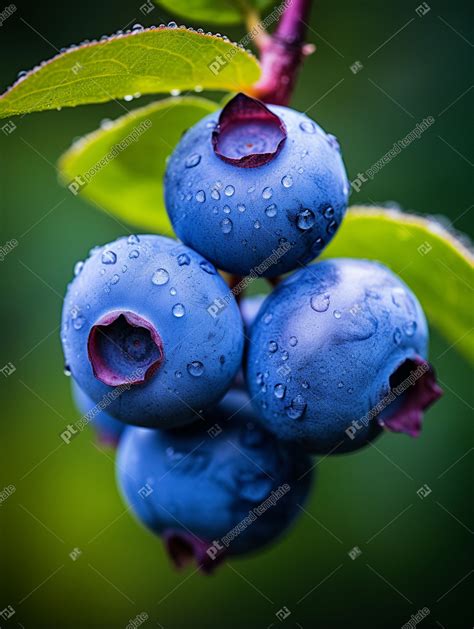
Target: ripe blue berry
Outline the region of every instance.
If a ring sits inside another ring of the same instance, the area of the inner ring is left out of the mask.
[[[248,355],[247,380],[250,394],[258,408],[267,428],[283,439],[299,442],[314,453],[343,452],[357,449],[379,434],[383,427],[415,436],[420,433],[423,410],[441,395],[432,370],[426,361],[428,336],[427,324],[419,302],[410,290],[396,275],[380,264],[363,260],[335,259],[321,262],[298,271],[281,283],[265,302],[252,329]]]
[[[91,425],[94,429],[100,442],[113,447],[117,446],[126,427],[126,424],[116,419],[105,410],[101,410],[80,388],[72,379],[72,392],[75,404],[82,415]]]
[[[165,177],[165,197],[167,209],[176,232],[183,242],[201,253],[219,267],[234,274],[247,275],[253,268],[261,275],[270,277],[284,273],[316,257],[333,236],[341,222],[346,209],[348,194],[348,183],[337,140],[323,131],[318,125],[302,113],[280,106],[268,106],[239,93],[223,108],[218,119],[213,113],[200,121],[184,135],[170,158]]]
[[[242,322],[238,308],[224,281],[209,262],[187,247],[166,237],[145,236],[122,238],[110,244],[94,249],[85,263],[76,265],[76,276],[68,288],[63,310],[62,339],[67,367],[83,391],[96,403],[105,398],[111,414],[126,422],[146,426],[171,427],[194,421],[196,412],[219,400],[229,387],[241,363],[243,344]],[[224,300],[227,305],[217,317],[212,317],[207,308]]]
[[[275,539],[295,518],[308,493],[311,483],[310,459],[296,447],[280,443],[258,424],[246,393],[231,390],[220,404],[206,412],[204,421],[176,430],[154,430],[130,427],[120,443],[117,461],[118,481],[125,499],[141,522],[163,538],[171,558],[178,568],[194,558],[203,570],[209,572],[226,555],[237,555],[257,549]],[[231,531],[244,520],[243,529],[239,532]],[[275,502],[270,507],[267,498]]]

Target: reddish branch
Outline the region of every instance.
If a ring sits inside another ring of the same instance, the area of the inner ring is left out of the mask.
[[[314,51],[314,46],[305,44],[304,40],[306,33],[309,15],[311,0],[286,0],[286,7],[275,32],[271,35],[263,35],[256,40],[260,53],[260,58],[262,69],[261,79],[253,86],[251,94],[265,102],[274,104],[285,105],[289,103],[303,58]]]

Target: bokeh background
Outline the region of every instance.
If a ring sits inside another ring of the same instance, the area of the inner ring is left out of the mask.
[[[65,425],[79,418],[70,398],[70,382],[64,375],[58,328],[62,299],[74,265],[92,246],[123,235],[124,227],[58,185],[55,162],[75,137],[95,129],[102,119],[121,116],[124,109],[113,103],[14,118],[17,128],[12,135],[1,134],[1,244],[16,238],[19,246],[0,264],[2,333],[0,365],[13,363],[15,370],[8,378],[0,374],[0,489],[13,484],[17,491],[0,506],[0,611],[11,605],[15,613],[1,627],[124,627],[141,612],[149,615],[144,627],[276,627],[282,622],[287,627],[400,627],[422,607],[431,610],[422,627],[472,627],[472,488],[472,371],[453,347],[432,332],[431,355],[445,390],[444,399],[429,412],[419,440],[390,434],[356,455],[324,458],[317,465],[317,487],[294,529],[281,542],[257,556],[233,562],[211,577],[203,577],[191,570],[176,574],[169,565],[159,541],[132,520],[115,486],[113,452],[96,445],[92,432],[84,432],[67,447],[59,436]],[[382,3],[375,0],[326,2],[314,6],[309,37],[318,50],[305,64],[293,102],[339,138],[351,180],[378,159],[418,121],[431,114],[437,122],[351,199],[352,204],[395,201],[407,210],[447,216],[454,228],[472,234],[472,40],[472,2],[428,0],[418,12],[419,0]],[[49,1],[17,5],[17,12],[0,27],[1,89],[12,83],[18,71],[29,68],[67,44],[107,34],[136,22],[147,25],[171,19],[160,7],[145,17],[140,11],[141,1],[60,3]],[[224,30],[235,40],[244,34],[237,27]],[[280,622],[275,613],[286,606],[291,614]],[[138,106],[152,99],[143,98],[126,106]],[[416,493],[424,485],[426,498]]]

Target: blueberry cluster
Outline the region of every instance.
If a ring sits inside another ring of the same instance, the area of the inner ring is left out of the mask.
[[[374,439],[385,429],[418,435],[424,410],[440,395],[427,355],[428,329],[420,304],[408,287],[383,265],[365,260],[333,259],[307,266],[334,236],[347,208],[348,184],[338,142],[305,115],[285,107],[268,106],[239,93],[217,114],[204,118],[184,135],[168,161],[165,179],[166,207],[180,242],[156,235],[133,235],[93,249],[85,262],[78,262],[64,302],[62,336],[67,371],[73,376],[73,393],[81,413],[92,418],[102,440],[118,445],[117,476],[122,493],[138,519],[161,537],[177,567],[193,559],[207,572],[227,556],[255,551],[279,536],[293,521],[308,494],[313,477],[311,455],[355,451]],[[266,299],[262,296],[236,301],[235,280],[230,288],[215,267],[237,276],[270,277],[292,271]]]

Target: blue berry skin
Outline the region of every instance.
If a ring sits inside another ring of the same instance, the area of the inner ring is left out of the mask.
[[[247,394],[232,389],[219,404],[205,413],[205,420],[177,430],[152,430],[132,427],[128,429],[119,446],[117,462],[118,483],[125,500],[140,522],[167,541],[180,542],[181,552],[176,553],[170,543],[168,549],[177,566],[182,564],[183,546],[189,546],[188,551],[204,571],[211,571],[215,557],[205,551],[216,539],[223,547],[224,555],[237,555],[256,550],[274,540],[289,526],[299,512],[298,504],[303,504],[311,486],[311,461],[306,454],[294,446],[278,442],[272,435],[258,425]],[[279,488],[288,484],[290,489],[225,547],[222,538]],[[144,486],[149,494],[143,499],[139,492]]]
[[[305,115],[289,108],[271,105],[267,108],[283,121],[287,131],[286,141],[277,155],[266,164],[253,168],[243,168],[224,161],[216,154],[211,142],[211,135],[219,115],[211,114],[200,121],[185,134],[175,149],[169,161],[165,176],[165,202],[174,229],[183,242],[198,251],[218,267],[234,274],[247,275],[265,261],[283,245],[290,248],[275,262],[258,274],[268,277],[280,275],[314,259],[334,235],[343,218],[347,206],[349,185],[337,140]]]
[[[87,418],[91,417],[90,422],[96,433],[98,440],[103,444],[113,447],[117,446],[126,428],[126,424],[116,419],[104,410],[100,410],[95,414],[96,405],[80,388],[72,379],[72,393],[75,404],[77,408],[83,417]],[[89,415],[92,411],[93,415]]]
[[[96,403],[104,399],[111,401],[107,411],[124,422],[144,426],[168,428],[195,421],[198,411],[218,401],[229,388],[241,363],[243,347],[243,326],[239,310],[224,281],[209,262],[183,244],[161,236],[142,235],[119,239],[112,243],[93,249],[85,263],[78,263],[64,302],[61,334],[66,366],[82,390]],[[221,303],[224,299],[228,305],[213,318],[207,308],[215,302]]]
[[[334,259],[321,262],[297,271],[280,284],[264,303],[253,326],[249,345],[246,375],[249,392],[266,427],[280,438],[302,444],[312,453],[346,452],[358,449],[381,433],[383,425],[393,430],[416,436],[420,430],[422,411],[441,394],[434,382],[431,369],[382,413],[361,421],[400,381],[421,363],[426,364],[428,334],[427,323],[419,302],[403,281],[381,264],[366,260]]]

